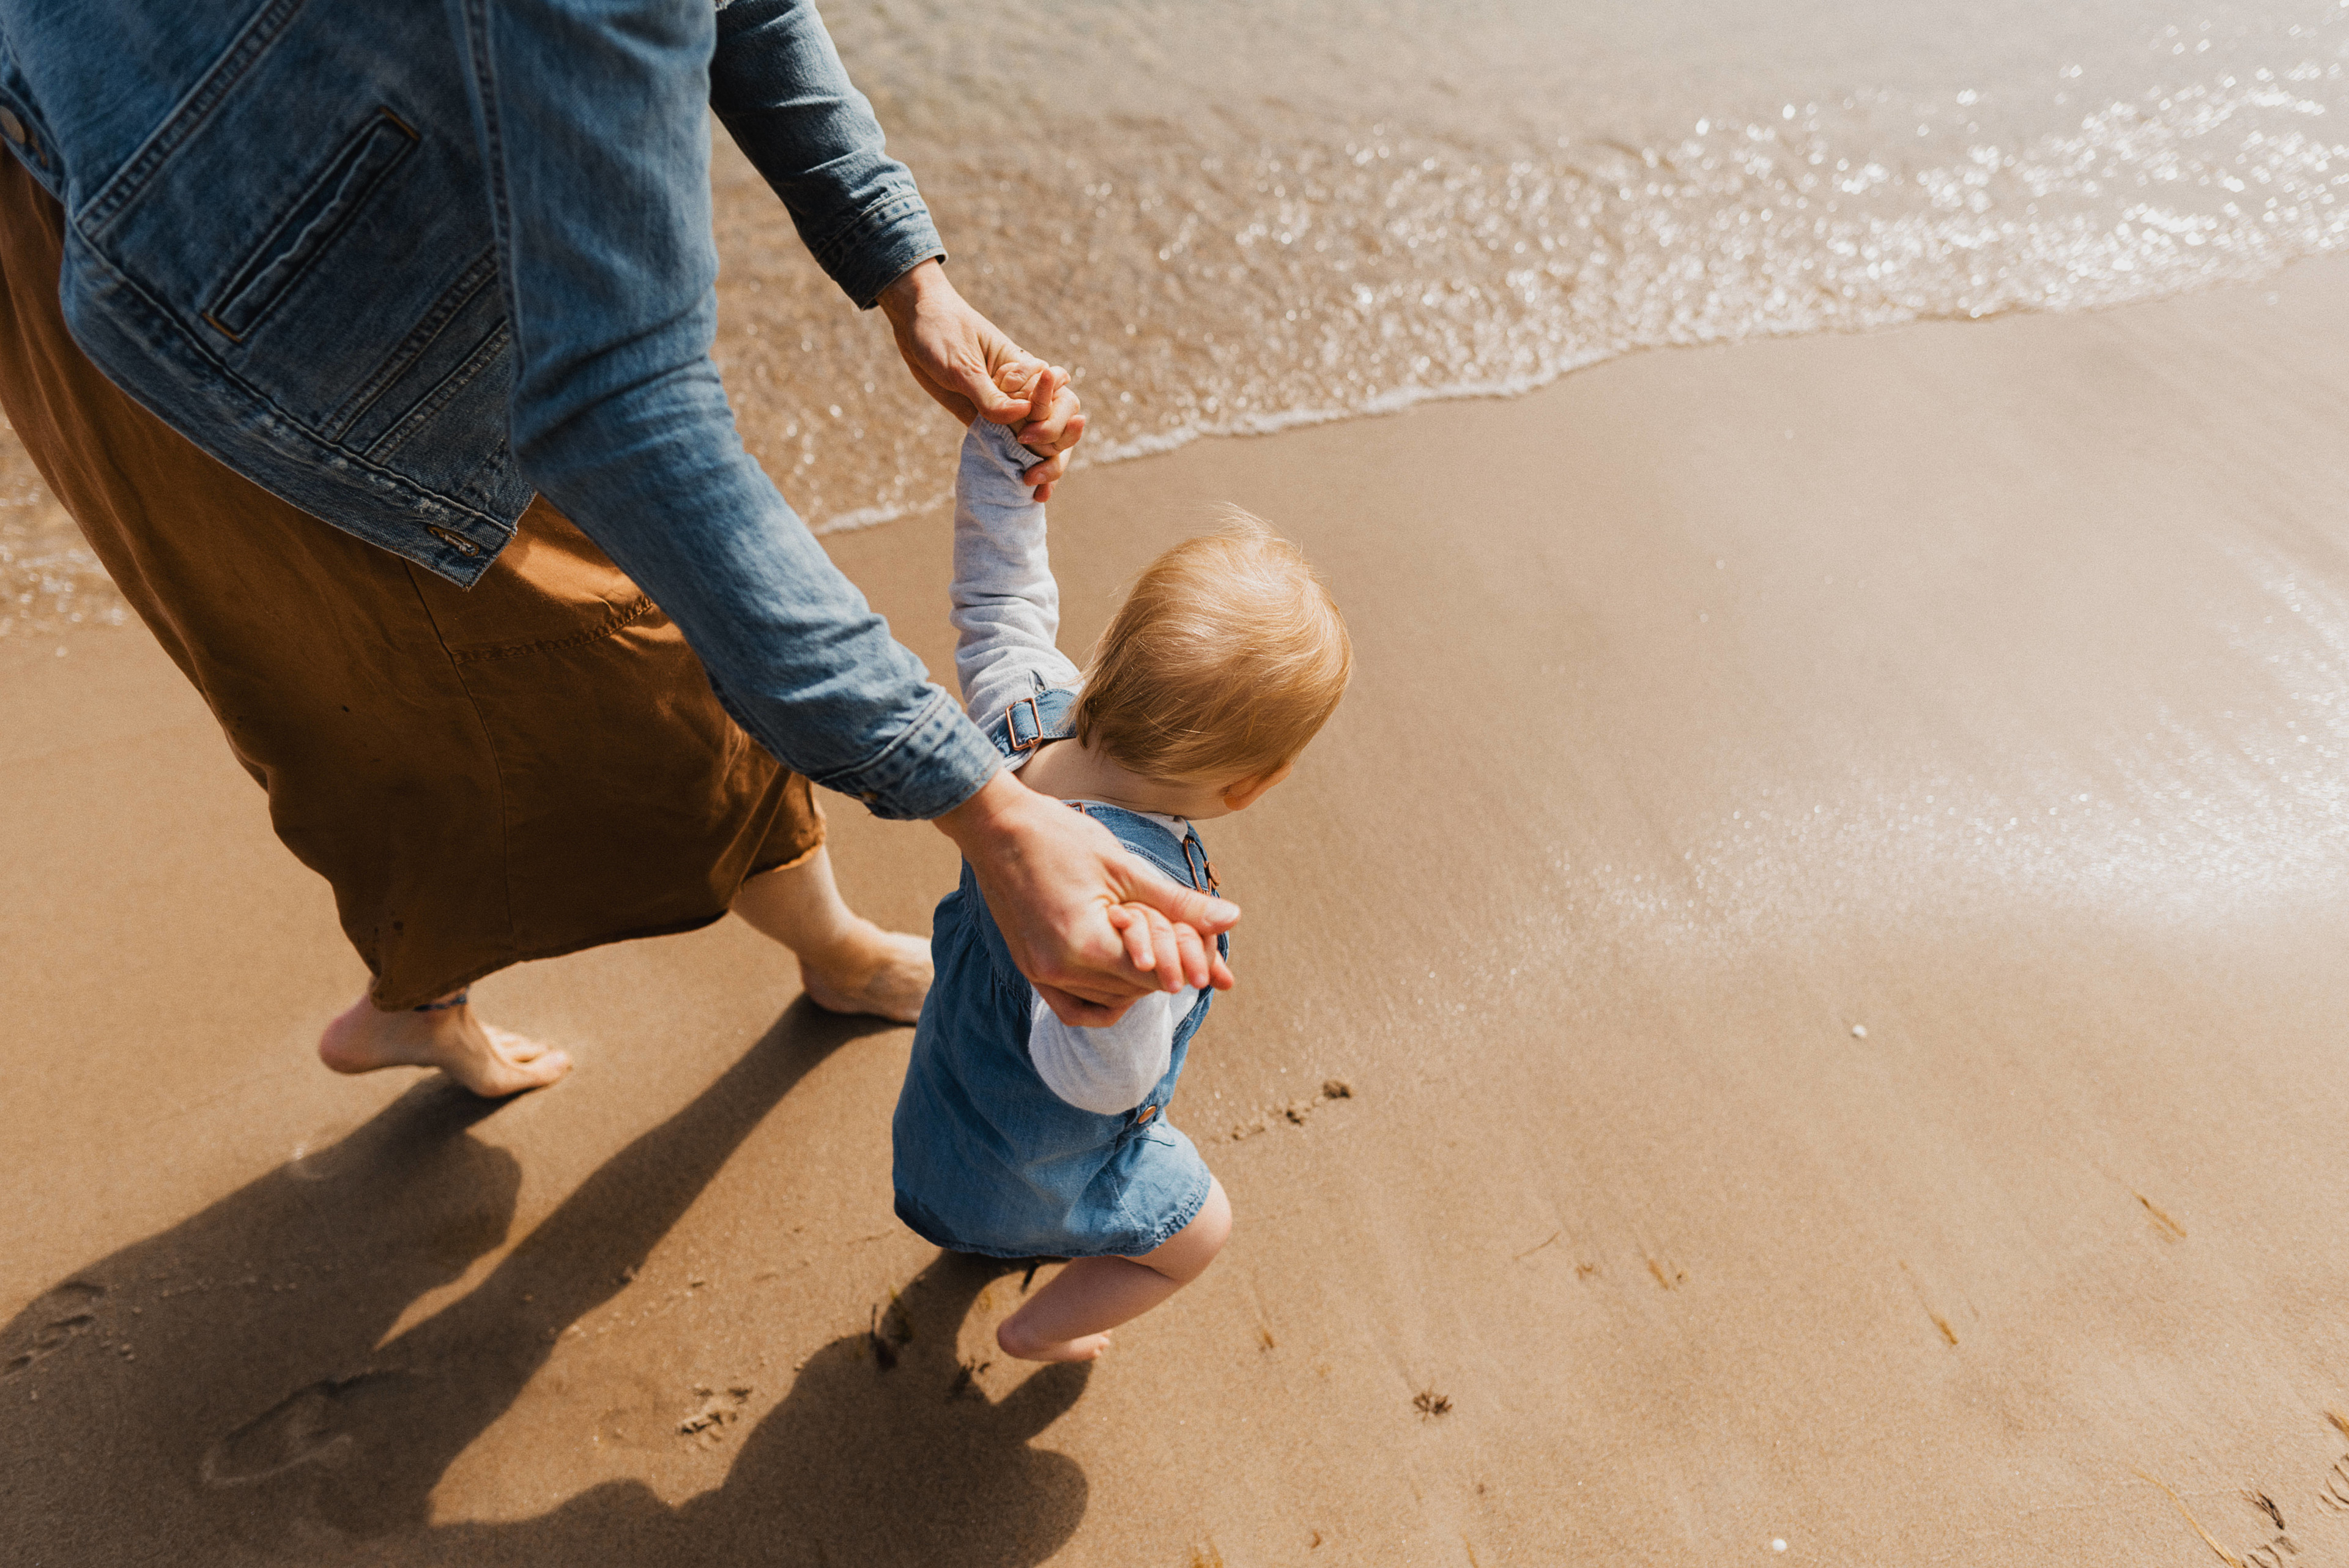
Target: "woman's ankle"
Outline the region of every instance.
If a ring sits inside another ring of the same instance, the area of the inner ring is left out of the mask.
[[[317,1045],[321,1062],[338,1074],[359,1075],[393,1067],[438,1068],[471,1091],[487,1097],[499,1097],[553,1084],[571,1066],[567,1054],[477,1020],[460,992],[416,1008],[387,1010],[377,1007],[370,997],[363,997],[326,1026]]]

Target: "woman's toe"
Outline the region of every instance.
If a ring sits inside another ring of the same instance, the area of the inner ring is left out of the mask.
[[[460,1082],[485,1096],[506,1096],[549,1085],[565,1075],[572,1064],[567,1053],[493,1025],[481,1026],[491,1047],[490,1061],[481,1064],[477,1075],[459,1074]]]

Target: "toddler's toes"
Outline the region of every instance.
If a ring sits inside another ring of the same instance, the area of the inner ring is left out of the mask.
[[[1112,1335],[1104,1332],[1061,1341],[1035,1340],[1025,1335],[1015,1316],[999,1327],[997,1337],[999,1347],[1012,1358],[1038,1362],[1089,1362],[1096,1359],[1111,1345]]]
[[[1100,1357],[1111,1345],[1111,1336],[1106,1333],[1079,1337],[1049,1348],[1051,1353],[1037,1357],[1042,1360],[1060,1362],[1091,1362]]]

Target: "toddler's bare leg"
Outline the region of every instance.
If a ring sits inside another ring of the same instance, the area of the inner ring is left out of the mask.
[[[917,1019],[933,974],[928,942],[914,936],[887,931],[849,909],[838,891],[826,851],[820,847],[797,865],[767,872],[745,881],[730,908],[755,929],[792,950],[800,961],[803,991],[816,1005],[835,1012],[871,1013],[907,1023]]]
[[[1098,1257],[1072,1261],[998,1328],[998,1344],[1006,1355],[1020,1359],[1040,1361],[1090,1361],[1109,1345],[1109,1330],[1150,1310],[1202,1273],[1226,1241],[1232,1222],[1228,1202],[1221,1185],[1211,1177],[1210,1192],[1197,1217],[1176,1236],[1142,1258]]]
[[[384,1012],[365,995],[326,1027],[317,1048],[324,1064],[342,1074],[361,1074],[392,1066],[438,1067],[474,1094],[496,1098],[550,1085],[570,1070],[567,1054],[476,1019],[460,991],[424,1008]]]

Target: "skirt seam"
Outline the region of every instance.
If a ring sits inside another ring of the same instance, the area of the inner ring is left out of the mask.
[[[624,609],[611,610],[604,623],[594,629],[567,638],[519,645],[461,651],[448,648],[444,639],[443,649],[454,665],[460,666],[488,662],[541,652],[558,651],[604,639],[640,621],[658,608],[649,597],[640,594],[636,601]]]
[[[462,661],[448,648],[446,636],[415,575],[421,567],[403,562],[410,588],[450,664],[489,761],[497,791],[496,851],[500,864],[498,882],[503,902],[504,950],[511,955],[514,950],[515,928],[512,856],[509,846],[511,820],[508,782],[495,732],[481,711],[479,701],[463,673]],[[492,972],[523,960],[512,957],[482,973]],[[457,981],[456,986],[469,985],[477,975]]]

